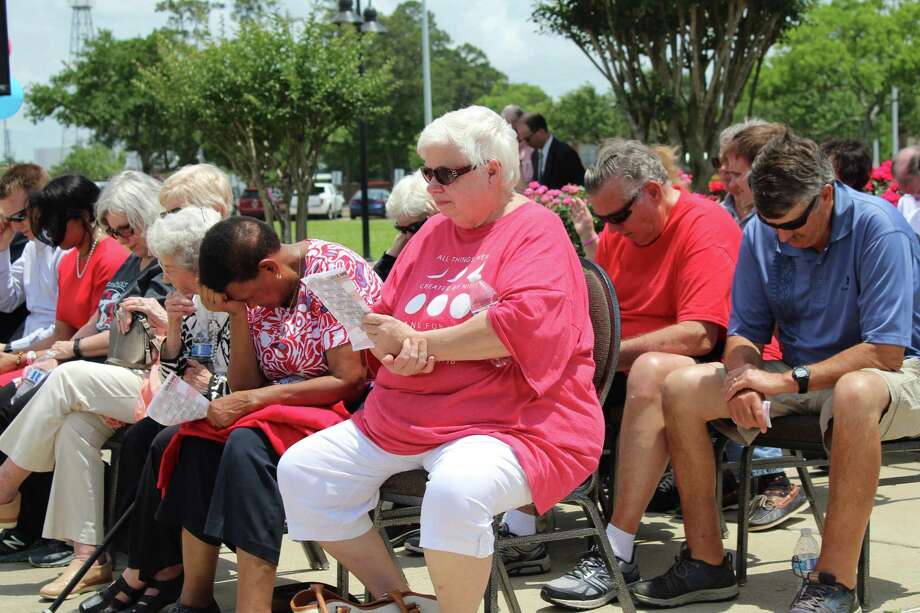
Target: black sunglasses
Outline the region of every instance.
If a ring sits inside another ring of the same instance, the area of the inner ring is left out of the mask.
[[[779,230],[795,230],[805,225],[812,211],[821,197],[820,191],[812,200],[800,216],[790,221],[782,223],[772,223],[766,219],[758,212],[757,215],[761,222],[772,228]]]
[[[624,223],[630,216],[632,212],[632,208],[642,193],[641,187],[627,202],[622,209],[613,213],[606,215],[598,215],[599,219],[606,224],[619,225]]]
[[[438,168],[421,167],[421,173],[426,182],[430,183],[433,178],[437,179],[440,184],[446,186],[451,184],[459,178],[473,170],[475,166],[469,165],[459,168],[437,167]]]
[[[106,225],[105,232],[110,236],[114,238],[121,237],[124,241],[134,235],[135,231],[129,224],[125,224],[116,228],[114,228]]]
[[[398,232],[403,233],[414,234],[418,232],[422,227],[427,220],[428,219],[413,223],[408,225],[402,226],[394,222],[394,227]]]
[[[24,208],[18,212],[8,216],[0,215],[0,219],[5,222],[8,223],[12,222],[19,223],[26,221],[28,213],[28,209]]]
[[[183,207],[178,207],[168,210],[162,211],[158,214],[161,219],[166,217],[169,215],[177,213],[182,210],[183,210]]]

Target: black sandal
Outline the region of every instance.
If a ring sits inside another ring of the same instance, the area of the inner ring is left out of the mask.
[[[105,588],[97,592],[81,603],[78,609],[80,613],[101,613],[105,611],[122,611],[134,605],[144,593],[148,587],[132,588],[128,585],[123,576],[120,576]],[[119,593],[128,596],[128,601],[122,601],[116,598]]]
[[[165,581],[153,581],[149,587],[159,590],[156,594],[151,595],[143,594],[126,613],[156,613],[165,607],[178,601],[182,589],[183,581],[183,575],[180,575],[173,579]]]

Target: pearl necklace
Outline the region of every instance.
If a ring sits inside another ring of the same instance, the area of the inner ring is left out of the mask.
[[[82,279],[88,269],[89,262],[92,256],[99,241],[96,239],[94,239],[88,254],[86,257],[84,267],[82,273],[80,270],[80,261],[81,257],[79,253],[77,255],[77,260],[75,266],[75,274],[78,279]]]

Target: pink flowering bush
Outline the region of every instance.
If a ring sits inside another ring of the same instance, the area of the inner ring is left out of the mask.
[[[898,191],[899,185],[894,179],[892,169],[892,160],[886,160],[877,167],[873,168],[870,175],[870,180],[864,188],[866,192],[879,196],[892,204],[896,206],[900,198]]]
[[[584,204],[592,214],[594,220],[595,230],[599,233],[603,228],[603,223],[593,214],[584,188],[573,184],[566,185],[559,189],[551,189],[533,180],[524,191],[523,195],[544,206],[554,211],[561,219],[572,243],[579,255],[584,255],[580,239],[574,227],[572,220],[572,206]]]

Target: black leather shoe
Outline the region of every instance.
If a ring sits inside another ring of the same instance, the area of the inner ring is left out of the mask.
[[[123,611],[135,604],[145,591],[146,587],[135,589],[130,587],[122,576],[120,576],[105,588],[95,593],[79,605],[79,613],[94,613]],[[119,593],[128,596],[128,601],[124,602],[116,598]]]
[[[140,597],[127,613],[157,613],[167,606],[176,602],[179,598],[182,588],[184,576],[180,575],[173,579],[165,581],[158,581],[150,586],[158,590],[157,594],[149,595],[145,594]]]
[[[170,610],[170,613],[222,613],[216,602],[212,600],[211,604],[209,606],[202,608],[198,608],[192,607],[178,603]]]

